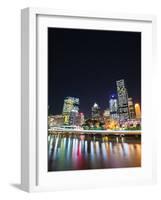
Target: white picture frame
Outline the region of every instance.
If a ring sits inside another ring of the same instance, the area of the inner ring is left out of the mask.
[[[31,192],[36,191],[50,191],[67,189],[71,189],[105,187],[113,185],[128,184],[128,185],[145,184],[151,184],[156,182],[156,164],[155,132],[152,126],[154,120],[153,116],[152,99],[148,93],[147,88],[150,90],[153,86],[149,80],[154,78],[153,75],[153,69],[155,65],[156,33],[156,16],[148,15],[114,14],[98,12],[72,11],[55,10],[39,8],[26,8],[22,10],[21,21],[21,87],[21,172],[21,187],[23,190]],[[139,169],[117,169],[73,171],[48,173],[45,166],[47,162],[45,155],[47,155],[47,143],[45,139],[47,135],[43,132],[48,130],[46,128],[47,120],[46,116],[47,112],[47,101],[45,95],[47,91],[47,61],[46,63],[47,50],[46,41],[44,40],[46,27],[53,25],[63,27],[77,28],[98,29],[107,30],[107,23],[111,30],[141,31],[143,33],[142,52],[142,94],[144,105],[142,110],[143,116],[143,132],[147,133],[143,137],[142,142],[144,143],[142,151],[143,158],[142,163],[142,167]],[[153,137],[149,134],[153,131]],[[42,60],[38,60],[40,56]],[[40,44],[38,43],[44,41]]]

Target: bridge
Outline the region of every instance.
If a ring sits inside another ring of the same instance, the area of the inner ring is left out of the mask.
[[[52,130],[54,129],[50,129],[48,130],[50,134],[54,134],[56,133],[63,134],[67,133],[72,134],[78,134],[82,135],[80,134],[95,135],[113,135],[117,136],[130,135],[141,135],[141,130],[89,130],[73,129],[60,129]]]

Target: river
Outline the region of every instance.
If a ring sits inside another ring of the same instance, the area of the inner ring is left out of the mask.
[[[138,136],[126,136],[122,137],[118,136],[119,137],[113,136],[98,136],[66,134],[64,135],[58,134],[53,135],[48,135],[48,171],[59,171],[74,170],[97,169],[116,168],[139,167],[141,166],[141,136],[137,137]]]

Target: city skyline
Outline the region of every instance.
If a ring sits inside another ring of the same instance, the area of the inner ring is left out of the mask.
[[[91,116],[91,108],[96,101],[98,103],[102,111],[109,107],[109,96],[117,93],[116,81],[122,79],[126,80],[129,97],[132,97],[134,102],[141,104],[141,34],[134,32],[104,31],[69,29],[49,28],[48,33],[48,62],[49,66],[48,73],[48,94],[49,114],[58,114],[62,113],[62,109],[64,98],[68,96],[80,98],[80,112],[83,112],[87,117]]]
[[[119,102],[119,98],[120,98],[118,94],[119,93],[118,89],[118,85],[117,87],[117,91],[113,92],[109,97],[107,101],[108,102],[107,105],[103,111],[99,105],[99,102],[94,102],[92,107],[90,108],[89,108],[91,112],[90,115],[86,115],[86,118],[91,118],[92,116],[92,110],[95,105],[97,105],[98,106],[100,111],[100,115],[103,115],[103,112],[109,109],[111,117],[113,115],[112,119],[117,119],[118,117],[117,115],[121,114],[119,110],[120,109]],[[64,115],[64,113],[70,113],[70,112],[66,110],[70,108],[66,108],[65,104],[65,100],[66,102],[68,98],[70,99],[74,99],[72,100],[77,102],[74,103],[75,105],[73,109],[74,112],[83,113],[84,117],[85,115],[86,114],[82,112],[80,106],[80,102],[81,102],[79,98],[77,97],[72,97],[68,96],[63,99],[62,108],[62,112],[55,114],[50,113],[53,115]],[[131,119],[130,114],[131,111],[134,112],[135,105],[139,105],[140,107],[140,103],[136,102],[134,104],[133,99],[133,97],[129,97],[128,95],[127,88],[124,86],[126,85],[123,79],[116,81],[116,86],[118,82],[121,82],[125,88],[125,95],[127,99],[126,100],[126,104],[128,116],[127,119]],[[121,100],[122,102],[122,97]],[[122,107],[121,108],[122,110]],[[124,110],[124,107],[123,108]],[[134,113],[133,114],[134,116]]]

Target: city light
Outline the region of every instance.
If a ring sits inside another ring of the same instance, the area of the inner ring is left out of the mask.
[[[141,44],[142,38],[140,32],[117,31],[107,30],[93,30],[60,28],[49,27],[48,30],[48,87],[48,131],[48,159],[46,163],[48,168],[48,172],[57,171],[102,169],[125,168],[126,171],[129,167],[141,167],[142,161],[142,118],[141,111],[142,107],[141,102]],[[83,183],[86,184],[85,178]]]
[[[141,114],[140,107],[139,103],[133,103],[133,99],[130,97],[128,97],[127,87],[125,86],[125,82],[123,79],[116,81],[116,86],[117,96],[114,92],[109,98],[106,109],[102,110],[96,101],[91,108],[91,117],[87,117],[83,112],[79,112],[81,109],[81,99],[74,97],[65,97],[63,106],[62,114],[58,115],[52,115],[48,117],[48,126],[50,130],[67,129],[90,130],[127,130],[141,130]]]
[[[139,103],[136,103],[135,106],[136,119],[140,119],[141,117],[141,112]]]

